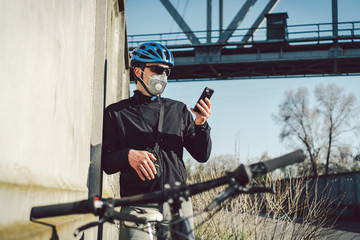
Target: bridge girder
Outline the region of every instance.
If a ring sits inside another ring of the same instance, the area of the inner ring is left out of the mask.
[[[275,45],[271,46],[267,45],[260,45],[247,49],[243,48],[225,49],[218,49],[222,55],[212,54],[197,56],[195,51],[183,52],[174,52],[176,66],[172,72],[170,79],[183,80],[220,79],[243,78],[270,77],[281,76],[303,76],[326,75],[332,75],[360,73],[360,43],[343,43],[334,49],[333,44],[314,45],[288,46]]]
[[[301,32],[301,30],[291,32],[293,37],[286,36],[281,39],[259,39],[254,40],[254,35],[264,20],[266,14],[273,10],[280,0],[270,0],[246,34],[233,36],[232,42],[227,42],[256,0],[247,0],[226,30],[219,32],[217,42],[211,42],[211,8],[211,0],[207,0],[208,6],[206,43],[201,42],[201,36],[197,37],[184,20],[168,0],[160,0],[165,7],[180,27],[191,44],[185,43],[186,39],[178,39],[182,42],[179,46],[171,43],[178,41],[177,39],[161,39],[174,53],[176,66],[171,75],[170,80],[192,80],[215,79],[248,78],[271,77],[296,76],[360,74],[360,40],[358,22],[351,22],[337,23],[337,0],[332,0],[333,21],[332,26],[332,35],[328,35],[327,24],[306,24],[309,30]],[[309,34],[303,37],[297,37],[298,34]],[[337,27],[342,26],[340,35]],[[312,25],[317,25],[317,29],[313,30]],[[300,27],[303,25],[294,25],[293,28]],[[236,40],[240,36],[243,40]],[[289,27],[286,26],[286,34]],[[351,24],[350,28],[347,24]]]
[[[226,30],[220,32],[218,42],[221,43],[226,43],[232,35],[236,29],[241,23],[249,11],[253,6],[257,0],[247,0],[243,5],[230,23]],[[186,22],[171,3],[169,0],[160,0],[160,1],[187,37],[191,44],[191,45],[195,46],[202,45],[202,44]],[[265,19],[265,14],[271,13],[280,0],[269,0],[268,4],[265,7],[253,24],[248,33],[244,37],[243,41],[248,41],[255,33],[257,28],[261,26]],[[211,0],[207,0],[207,25],[208,29],[207,44],[211,43],[211,38],[210,34],[211,30]],[[219,16],[222,16],[221,12]],[[221,18],[219,22],[222,22]]]

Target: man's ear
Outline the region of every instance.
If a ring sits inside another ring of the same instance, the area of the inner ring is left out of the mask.
[[[141,69],[138,67],[134,67],[133,72],[134,70],[134,75],[139,78],[141,78]]]

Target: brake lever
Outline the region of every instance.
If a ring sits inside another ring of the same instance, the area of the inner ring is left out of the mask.
[[[74,231],[74,235],[75,237],[81,232],[89,228],[102,225],[105,222],[113,222],[114,210],[113,211],[114,203],[113,205],[114,200],[112,199],[100,199],[98,196],[95,200],[94,204],[94,208],[95,208],[94,214],[99,216],[100,217],[99,221],[95,222],[91,222],[82,226],[78,228]]]
[[[222,202],[236,194],[243,193],[247,192],[248,190],[247,188],[242,186],[238,183],[236,182],[234,178],[232,178],[228,188],[223,191],[220,193],[218,195],[205,209],[205,211],[210,211],[213,209]]]
[[[101,225],[105,222],[108,222],[113,223],[115,219],[116,220],[130,221],[142,224],[147,224],[147,220],[142,218],[140,218],[130,215],[121,213],[114,210],[114,203],[113,199],[108,199],[103,201],[101,205],[101,209],[98,210],[100,218],[98,222],[92,222],[85,225],[76,229],[74,233],[75,238],[80,232],[92,227]]]
[[[102,224],[106,221],[102,219],[101,219],[97,222],[91,222],[87,224],[85,224],[85,225],[78,228],[74,231],[74,237],[77,237],[79,233],[89,228],[101,225]]]
[[[247,188],[237,183],[233,180],[227,189],[220,193],[215,200],[212,201],[205,209],[205,211],[209,211],[213,209],[219,204],[227,199],[233,197],[234,195],[243,194],[266,193],[270,193],[274,194],[274,192],[272,188],[264,187],[253,187]]]

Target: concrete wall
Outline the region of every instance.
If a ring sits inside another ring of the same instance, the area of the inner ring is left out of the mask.
[[[41,205],[81,200],[100,191],[100,163],[102,128],[102,113],[104,105],[128,96],[129,92],[127,60],[127,54],[125,30],[125,15],[119,9],[124,1],[110,0],[15,0],[13,1],[0,1],[0,133],[1,154],[0,159],[0,239],[50,239],[51,228],[29,222],[31,207]],[[76,228],[93,219],[89,215],[81,216],[76,216],[51,218],[46,220],[57,226],[60,239],[72,239],[72,233]],[[117,184],[114,177],[108,178],[103,188],[110,195],[114,195],[113,186]],[[85,239],[97,239],[97,228],[85,232]],[[104,86],[104,72],[106,72],[108,87]],[[109,58],[108,63],[109,68],[105,71],[105,58]],[[117,234],[113,227],[109,234]],[[104,103],[105,95],[106,88],[106,103]]]

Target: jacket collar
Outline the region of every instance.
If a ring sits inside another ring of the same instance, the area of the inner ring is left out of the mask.
[[[160,97],[161,96],[149,96],[142,94],[139,90],[135,90],[133,96],[136,101],[140,103],[146,103],[155,102],[159,101]]]

